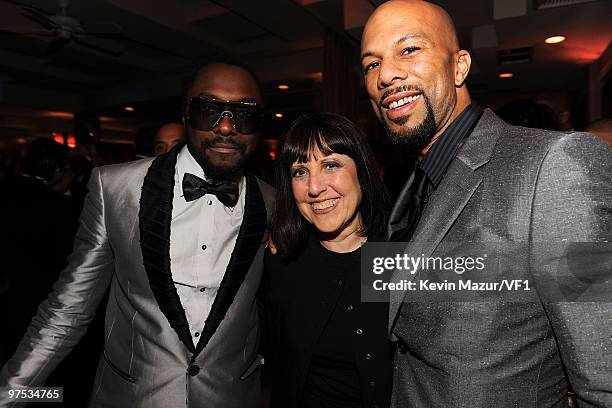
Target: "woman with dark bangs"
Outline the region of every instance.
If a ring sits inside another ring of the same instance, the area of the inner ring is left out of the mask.
[[[391,387],[391,352],[387,334],[388,304],[360,302],[360,248],[367,241],[382,241],[386,224],[386,194],[371,151],[364,136],[354,123],[339,115],[326,113],[304,115],[292,123],[284,135],[277,161],[277,199],[271,234],[278,254],[266,253],[262,298],[266,362],[273,377],[271,407],[327,408],[388,407]]]

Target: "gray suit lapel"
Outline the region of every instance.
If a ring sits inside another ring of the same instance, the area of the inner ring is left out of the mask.
[[[482,181],[483,172],[478,170],[488,162],[492,154],[500,132],[500,122],[489,109],[486,109],[473,132],[466,140],[463,146],[449,167],[448,171],[426,206],[411,241],[406,246],[405,253],[411,256],[430,256],[442,240],[459,216]],[[392,330],[399,308],[406,295],[406,291],[391,291],[390,298],[389,329]],[[395,270],[391,277],[391,282],[399,282],[404,279],[411,280],[417,276],[419,271],[412,275],[407,270]],[[400,199],[407,189],[405,185],[400,195]],[[397,202],[394,211],[399,207]],[[407,184],[412,183],[410,179]]]
[[[405,253],[413,257],[430,256],[442,240],[482,181],[472,170],[461,161],[455,160],[445,178],[431,198],[423,213],[412,239],[405,248]],[[400,305],[404,298],[406,293],[401,291],[392,291],[390,295],[390,325],[394,320]],[[418,275],[419,269],[412,276],[410,271],[402,270],[396,270],[391,277],[391,282],[397,282],[414,279]]]

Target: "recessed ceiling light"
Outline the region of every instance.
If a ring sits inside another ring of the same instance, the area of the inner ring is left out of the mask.
[[[75,136],[73,134],[69,134],[67,138],[67,143],[68,147],[72,148],[76,148],[77,144]]]
[[[277,86],[279,88],[277,89],[284,90],[288,90],[289,88],[289,86],[285,84],[281,84]]]
[[[135,111],[135,108],[131,106],[126,106],[124,107],[125,111],[130,112],[131,112]]]
[[[276,113],[275,116],[277,118],[283,118],[284,115],[281,113]]]
[[[498,74],[499,78],[509,78],[513,77],[513,73],[507,72],[503,73]]]
[[[553,44],[560,43],[566,40],[566,36],[562,36],[558,35],[560,36],[552,36],[545,39],[545,43],[549,44]]]

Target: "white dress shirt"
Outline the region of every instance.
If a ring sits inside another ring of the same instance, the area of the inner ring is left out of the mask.
[[[185,173],[190,173],[201,178],[205,178],[204,171],[191,154],[185,145],[178,154],[175,175],[172,215],[170,231],[170,256],[172,277],[188,321],[193,342],[196,346],[232,254],[243,218],[245,198],[245,177],[239,182],[239,198],[235,207],[225,207],[213,194],[208,194],[188,203],[183,196],[182,181]]]

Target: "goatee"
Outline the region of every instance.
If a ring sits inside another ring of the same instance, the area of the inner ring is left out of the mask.
[[[436,132],[436,125],[432,107],[427,97],[423,93],[422,97],[425,103],[426,113],[426,117],[420,124],[413,128],[397,131],[392,131],[386,120],[382,121],[388,137],[391,142],[402,149],[411,157],[415,157],[429,144]],[[401,126],[407,122],[409,118],[405,118],[394,122],[396,124]]]
[[[213,143],[202,142],[200,146],[200,150],[194,149],[188,142],[188,147],[192,155],[202,168],[207,179],[218,181],[238,181],[244,174],[245,167],[249,156],[245,152],[245,147],[235,144],[240,150],[240,158],[230,163],[216,163],[206,154],[207,150]]]

